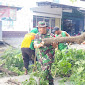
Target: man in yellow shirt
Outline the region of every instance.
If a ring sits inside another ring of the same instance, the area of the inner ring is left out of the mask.
[[[34,39],[37,32],[38,34],[38,29],[36,28],[32,28],[34,29],[30,31],[30,33],[25,34],[25,36],[22,42],[21,47],[22,54],[24,63],[25,71],[26,76],[28,73],[28,69],[29,61],[31,58],[33,54],[35,56],[34,41]]]

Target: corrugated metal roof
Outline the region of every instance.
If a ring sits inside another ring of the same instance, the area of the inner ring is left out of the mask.
[[[54,7],[67,8],[79,8],[79,7],[67,5],[57,3],[53,2],[49,2],[48,1],[44,2],[37,2],[37,5],[40,6],[51,5],[49,6]]]
[[[48,5],[52,7],[50,8],[60,8],[65,9],[69,8],[70,9],[75,8],[73,9],[78,9],[78,11],[81,11],[84,15],[85,13],[85,9],[83,10],[79,9],[82,7],[73,6],[61,4],[53,2],[43,1],[45,2],[36,2],[38,6],[44,6]]]

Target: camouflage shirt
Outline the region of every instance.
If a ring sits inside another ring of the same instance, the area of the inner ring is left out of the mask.
[[[41,63],[41,64],[46,65],[52,63],[54,58],[54,54],[55,50],[52,45],[46,45],[48,46],[39,47],[41,48],[36,48],[36,55],[38,59]],[[37,33],[35,37],[34,44],[40,44],[41,43],[43,38],[48,38],[53,37],[55,36],[51,33],[46,32],[48,33],[44,34]]]

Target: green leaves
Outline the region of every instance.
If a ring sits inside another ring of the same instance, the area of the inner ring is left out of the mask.
[[[69,62],[65,60],[62,60],[59,62],[58,63],[59,72],[62,74],[66,74],[64,75],[68,74],[68,73],[71,69],[71,63],[69,63]]]
[[[85,83],[85,50],[81,50],[80,48],[80,50],[72,49],[66,49],[61,51],[59,50],[55,51],[55,58],[53,64],[52,62],[51,70],[52,76],[55,78],[57,76],[65,77],[63,78],[65,79],[61,81],[64,82],[69,79],[70,81],[71,83],[72,81],[72,85],[84,85]],[[4,55],[0,57],[0,62],[1,60],[0,64],[2,64],[0,65],[5,64],[4,67],[9,69],[10,70],[15,72],[19,74],[20,75],[21,73],[22,75],[24,71],[23,70],[23,61],[20,49],[15,49],[10,47],[10,48],[7,49],[7,51],[5,51]],[[42,85],[48,85],[48,81],[44,80],[45,76],[46,76],[41,69],[41,66],[39,62],[36,62],[36,64],[37,68],[35,72],[33,72],[33,67],[36,65],[31,65],[29,66],[30,70],[27,72],[31,73],[31,75],[30,79],[23,82],[22,85],[37,85],[37,83],[34,77],[32,76],[36,76],[37,78],[41,78],[41,80],[40,81]]]
[[[5,64],[4,67],[5,68],[9,69],[10,70],[19,74],[19,75],[22,74],[23,74],[23,61],[22,57],[21,50],[16,48],[17,49],[10,47],[4,52],[5,53],[1,56],[1,60],[4,62],[0,62],[0,64]]]
[[[29,80],[30,81],[26,80],[23,82],[22,81],[22,85],[37,85],[37,84],[36,80],[32,77],[30,77]]]
[[[79,75],[84,69],[84,67],[79,67],[77,70]]]
[[[80,48],[80,50],[72,49],[67,49],[66,51],[66,49],[62,51],[57,50],[55,53],[56,53],[55,56],[54,63],[52,65],[52,70],[51,68],[53,76],[55,75],[56,76],[60,76],[66,78],[64,77],[69,77],[67,78],[71,81],[69,82],[72,82],[72,85],[84,85],[85,83],[85,50],[81,50]]]

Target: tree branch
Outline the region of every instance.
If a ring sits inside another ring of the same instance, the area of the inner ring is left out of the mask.
[[[44,44],[45,45],[52,44],[53,42],[58,43],[58,42],[61,43],[69,43],[67,42],[71,43],[75,43],[74,42],[79,44],[83,42],[84,40],[85,42],[85,33],[81,34],[83,35],[76,36],[66,37],[58,37],[46,38],[42,39],[42,41]]]
[[[0,71],[7,73],[6,74],[18,76],[18,74],[14,72],[10,71],[9,70],[4,68],[0,66]]]

